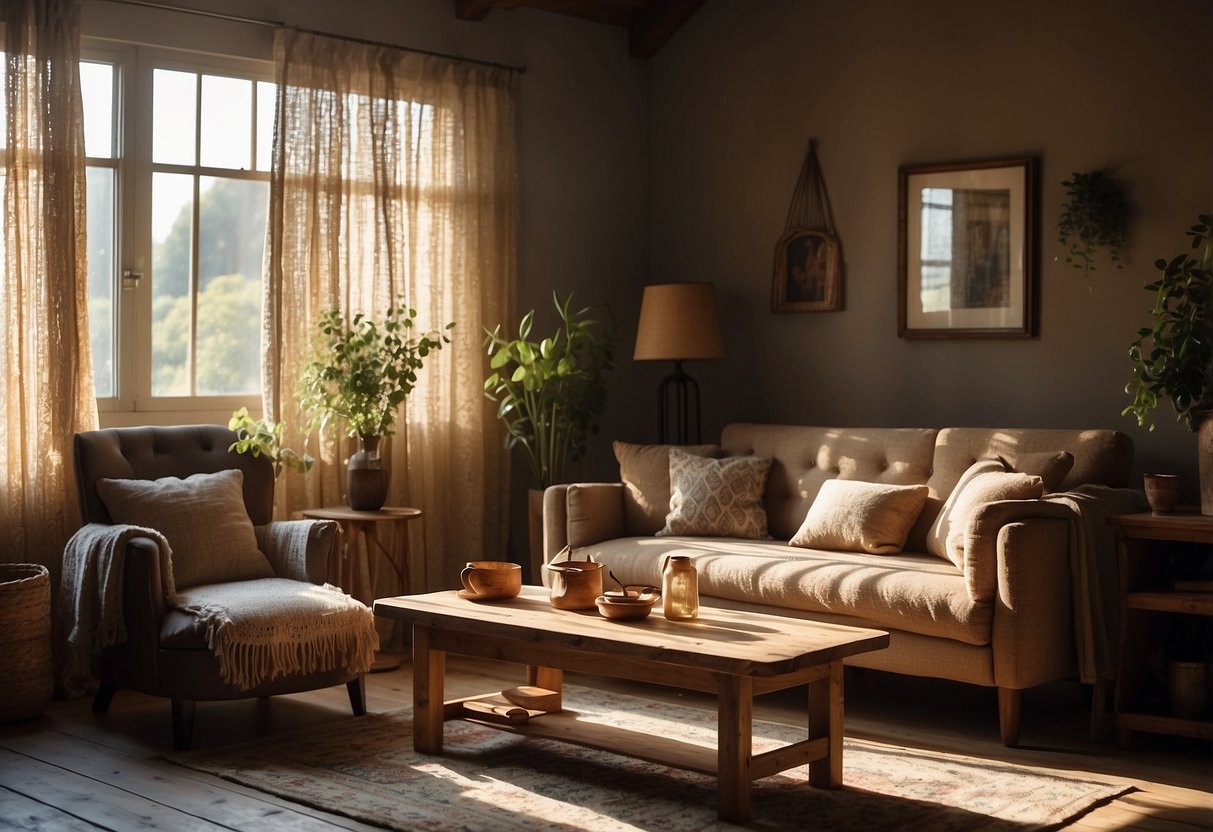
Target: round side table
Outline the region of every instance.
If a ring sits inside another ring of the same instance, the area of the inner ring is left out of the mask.
[[[408,557],[408,522],[422,517],[422,511],[416,508],[387,506],[371,511],[354,510],[345,505],[302,510],[304,518],[337,521],[344,531],[342,545],[335,547],[329,573],[336,584],[367,605],[374,601],[374,552],[378,551],[398,577],[400,595],[410,594],[410,579]],[[399,660],[380,654],[372,665],[371,672],[395,669],[400,665]],[[378,535],[378,524],[392,525],[392,549],[388,549]],[[370,584],[357,580],[360,565],[364,565],[370,577]],[[363,540],[368,563],[359,564],[359,537]]]

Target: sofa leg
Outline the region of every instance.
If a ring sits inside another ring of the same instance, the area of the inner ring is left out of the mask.
[[[998,687],[999,718],[1001,738],[1005,747],[1018,747],[1020,730],[1022,690]]]
[[[180,751],[188,750],[192,742],[192,734],[195,712],[196,701],[173,698],[171,702],[173,727],[174,747]]]
[[[113,685],[103,682],[99,686],[95,694],[92,704],[92,712],[99,714],[106,714],[112,702],[116,689]]]
[[[359,675],[354,679],[347,682],[347,690],[353,714],[357,716],[365,715],[366,711],[365,686],[363,676]]]

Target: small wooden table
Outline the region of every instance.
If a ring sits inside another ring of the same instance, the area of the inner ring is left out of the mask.
[[[413,625],[414,747],[419,753],[441,753],[444,721],[464,718],[512,732],[563,740],[717,776],[719,817],[741,823],[750,817],[751,781],[808,763],[811,785],[834,788],[842,783],[843,658],[888,646],[886,632],[708,607],[692,622],[668,622],[658,610],[641,622],[608,622],[593,611],[562,611],[550,606],[548,589],[525,586],[518,598],[495,602],[470,602],[451,591],[375,600],[374,614]],[[512,707],[502,692],[443,702],[446,652],[527,664],[529,684],[560,696],[564,669],[718,694],[718,747],[716,752],[670,738],[578,721],[575,713]],[[752,712],[754,695],[804,685],[808,686],[807,739],[764,753],[752,754]]]
[[[407,595],[411,590],[408,558],[409,550],[407,523],[422,516],[422,511],[416,508],[387,506],[371,511],[355,510],[345,505],[320,508],[302,510],[304,518],[335,521],[341,524],[344,534],[344,544],[334,548],[329,570],[330,579],[360,601],[369,605],[374,599],[374,551],[379,551],[397,576],[400,594]],[[391,670],[400,666],[399,660],[387,655],[378,655],[371,668],[372,672]],[[358,544],[359,537],[363,540],[367,554],[366,568],[368,578],[364,581],[359,578]],[[382,523],[392,524],[392,550],[388,550],[378,536],[377,526]]]
[[[1175,586],[1174,560],[1183,557],[1200,557],[1213,541],[1213,517],[1182,510],[1171,514],[1138,513],[1110,517],[1108,522],[1117,527],[1120,533],[1121,644],[1117,673],[1114,709],[1119,745],[1130,746],[1135,731],[1171,734],[1213,740],[1213,714],[1197,717],[1179,717],[1161,711],[1147,702],[1147,654],[1166,637],[1165,617],[1177,615],[1204,617],[1213,616],[1213,586]],[[1204,544],[1173,547],[1170,552],[1163,549],[1169,544]]]

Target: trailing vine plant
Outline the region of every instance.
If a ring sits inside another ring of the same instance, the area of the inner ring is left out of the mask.
[[[1121,256],[1127,240],[1128,207],[1123,193],[1118,183],[1100,170],[1087,173],[1074,172],[1071,179],[1062,182],[1067,196],[1057,228],[1059,242],[1069,248],[1064,261],[1088,274],[1095,269],[1094,260],[1099,248],[1106,248],[1110,262],[1121,268]]]

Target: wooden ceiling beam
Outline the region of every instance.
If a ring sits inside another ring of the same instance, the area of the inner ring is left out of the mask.
[[[657,0],[654,6],[638,21],[629,28],[629,52],[632,57],[643,59],[651,58],[696,12],[707,0]]]

